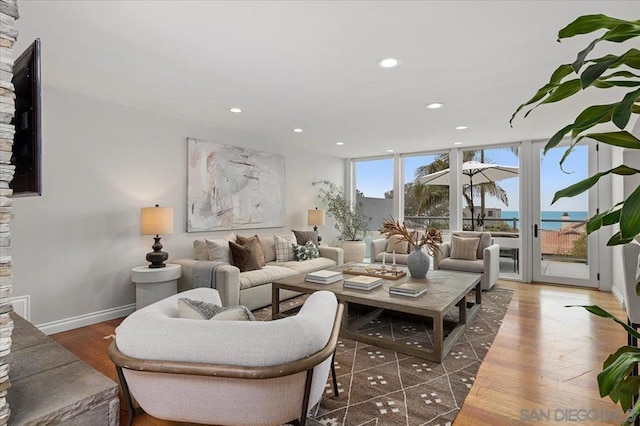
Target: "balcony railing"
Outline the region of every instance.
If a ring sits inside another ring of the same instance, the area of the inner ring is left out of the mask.
[[[548,260],[578,263],[587,263],[588,244],[584,227],[586,220],[559,219],[540,219],[540,226],[539,235],[541,247],[542,260]],[[484,230],[491,232],[496,236],[504,236],[518,237],[520,231],[518,218],[484,218]],[[449,217],[437,216],[405,216],[405,224],[410,228],[434,228],[444,230],[450,230]],[[463,229],[472,230],[472,218],[463,218]]]

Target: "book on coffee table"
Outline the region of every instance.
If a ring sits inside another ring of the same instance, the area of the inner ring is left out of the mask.
[[[305,281],[315,283],[328,284],[339,281],[343,279],[343,274],[339,271],[320,270],[306,274]]]
[[[426,292],[427,288],[426,284],[406,282],[407,283],[403,283],[395,284],[389,287],[389,293],[393,295],[399,295],[404,296],[417,297]]]
[[[359,276],[350,277],[345,280],[343,285],[345,288],[349,288],[365,290],[370,290],[379,286],[384,282],[382,278],[366,276],[361,275]]]

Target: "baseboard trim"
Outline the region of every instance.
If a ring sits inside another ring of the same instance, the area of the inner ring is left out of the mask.
[[[14,312],[15,312],[23,318],[28,321],[30,321],[30,295],[26,295],[24,296],[20,296],[9,298],[9,299],[12,304]]]
[[[612,293],[615,299],[620,303],[621,307],[624,307],[624,295],[620,293],[619,289],[617,287],[613,286],[611,290]]]
[[[132,313],[136,310],[136,303],[122,306],[68,318],[37,325],[38,328],[44,333],[48,335],[62,332],[86,326],[92,325],[97,323],[114,319],[126,316]]]

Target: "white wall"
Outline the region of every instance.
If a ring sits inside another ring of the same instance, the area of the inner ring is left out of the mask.
[[[222,128],[206,127],[47,87],[43,88],[43,195],[39,197],[18,197],[14,199],[15,218],[11,225],[14,266],[13,297],[31,295],[31,322],[38,325],[84,316],[99,319],[94,313],[130,305],[135,302],[135,290],[130,281],[130,268],[145,264],[145,254],[151,250],[152,238],[140,235],[139,224],[140,208],[157,204],[174,208],[174,235],[162,237],[162,242],[171,259],[190,256],[194,239],[227,233],[186,233],[186,138],[190,137],[281,154],[286,157],[286,226],[282,228],[237,231],[242,234],[266,234],[294,229],[308,229],[306,210],[317,205],[317,192],[312,186],[313,180],[328,179],[339,184],[344,181],[344,160],[310,153],[300,149],[288,149],[276,142]],[[336,243],[333,223],[329,220],[320,230],[327,244]],[[61,330],[48,324],[49,332]]]

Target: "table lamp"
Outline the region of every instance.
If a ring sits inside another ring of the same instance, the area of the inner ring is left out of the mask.
[[[325,226],[325,209],[318,209],[317,207],[314,209],[308,209],[308,225],[313,227],[315,232],[317,233],[317,226]],[[318,242],[320,243],[321,239],[322,239],[320,235],[318,235]]]
[[[173,233],[173,208],[164,207],[160,207],[156,203],[155,207],[146,207],[141,209],[141,235],[155,235],[154,239],[153,252],[147,253],[146,260],[151,263],[148,268],[162,268],[167,265],[163,262],[168,259],[168,253],[161,251],[163,247],[160,241],[160,234],[167,235]]]

